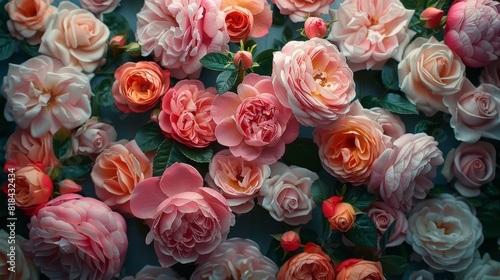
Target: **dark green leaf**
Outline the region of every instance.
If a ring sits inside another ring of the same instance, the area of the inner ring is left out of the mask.
[[[284,44],[281,40],[275,39],[274,38],[273,44],[273,48],[277,50],[279,50],[283,48]]]
[[[294,141],[286,145],[285,153],[283,156],[283,160],[289,165],[294,165],[303,167],[315,172],[319,172],[321,169],[321,162],[319,158],[318,151],[318,146],[314,143],[312,139],[306,138],[298,138]]]
[[[406,259],[400,256],[396,255],[385,255],[387,256],[382,256],[380,261],[383,269],[383,272],[387,274],[396,276],[404,274],[407,271],[408,267],[408,263]]]
[[[438,125],[439,125],[439,123],[428,120],[421,120],[415,125],[414,130],[414,132],[415,134],[423,132],[428,132],[430,128],[432,128]]]
[[[286,259],[284,258],[285,254],[285,252],[282,248],[280,244],[280,242],[273,238],[272,239],[268,248],[268,250],[266,256],[279,266],[281,266],[285,263]]]
[[[7,23],[10,18],[8,13],[6,9],[5,10],[5,6],[9,1],[7,0],[3,0],[5,1],[0,2],[0,34],[9,34],[9,31],[7,27]]]
[[[379,100],[377,97],[373,96],[365,96],[360,99],[360,102],[363,107],[364,108],[369,109],[374,107],[378,107],[379,105]]]
[[[167,138],[161,144],[158,148],[155,156],[153,160],[153,176],[161,176],[167,167],[171,166],[174,162],[185,162],[185,159],[183,155],[179,150],[172,140]]]
[[[87,175],[91,171],[92,167],[92,160],[90,157],[83,155],[74,155],[64,160],[61,164],[61,175],[62,179],[76,179],[81,178]]]
[[[398,91],[400,89],[398,83],[398,62],[393,59],[389,59],[384,65],[381,72],[382,82],[385,87],[389,89],[394,91]]]
[[[279,9],[274,3],[272,6],[272,24],[277,26],[284,25],[288,18],[288,16],[284,15],[281,14]]]
[[[25,40],[20,42],[19,47],[21,50],[29,56],[31,57],[35,57],[41,54],[38,52],[39,46],[40,45],[31,45],[26,42]]]
[[[217,76],[216,81],[216,88],[218,93],[221,94],[231,90],[237,79],[238,75],[238,70],[227,70],[222,72]]]
[[[322,204],[324,200],[328,199],[330,196],[330,192],[328,186],[323,182],[319,179],[313,182],[311,189],[311,195],[313,200],[316,205],[316,206],[321,207]]]
[[[147,235],[149,233],[150,229],[146,223],[145,224],[144,220],[140,219],[134,217],[133,220],[136,227],[138,231],[144,239]]]
[[[360,210],[363,211],[367,208],[368,208],[371,203],[377,199],[377,195],[369,193],[368,192],[366,188],[357,186],[350,186],[344,196],[344,197],[343,201],[351,204]]]
[[[257,44],[255,40],[249,39],[251,40],[247,40],[244,44],[244,50],[251,50],[253,47],[252,55],[254,54],[257,49]]]
[[[134,139],[135,139],[137,143],[141,150],[145,152],[157,149],[165,139],[161,129],[157,123],[153,122],[150,122],[137,131]]]
[[[286,25],[283,30],[282,37],[282,42],[286,43],[292,40],[293,40],[294,34],[294,32],[292,28],[288,25]]]
[[[500,217],[500,200],[496,199],[486,201],[484,205],[476,209],[477,211],[477,217],[480,221],[482,225],[485,238],[495,238],[500,237],[500,230],[498,230],[498,217]]]
[[[216,71],[235,70],[236,66],[234,65],[233,58],[232,58],[228,55],[223,54],[221,53],[214,52],[206,54],[203,58],[201,58],[200,62],[205,68]]]
[[[114,104],[114,99],[111,91],[114,80],[113,78],[107,78],[102,80],[93,88],[94,97],[92,97],[92,101],[96,106],[101,107],[106,107],[110,106]]]
[[[363,213],[357,215],[354,227],[345,233],[345,237],[355,244],[361,246],[373,248],[377,248],[377,244],[378,234],[371,219],[368,215]]]
[[[380,106],[386,109],[391,112],[399,114],[418,114],[418,112],[415,105],[409,102],[406,98],[394,93],[388,93],[379,102]]]
[[[310,229],[301,228],[299,232],[300,239],[302,244],[308,244],[306,243],[311,242],[317,244],[318,244],[318,234],[314,231]]]
[[[482,187],[482,191],[486,196],[491,197],[496,197],[500,196],[500,190],[499,186],[492,183],[489,183]]]
[[[263,75],[271,76],[272,72],[273,54],[276,50],[274,49],[267,49],[256,56],[254,61],[259,64],[259,66],[253,68],[253,71],[258,74]]]
[[[0,61],[1,61],[5,60],[11,57],[15,50],[15,40],[9,35],[11,34],[0,34]]]
[[[449,187],[445,184],[437,184],[439,185],[434,185],[434,187],[429,191],[428,195],[431,196],[439,195],[443,193],[450,193],[451,191]]]
[[[115,12],[111,12],[109,13],[105,13],[103,16],[103,23],[107,26],[110,32],[110,34],[109,38],[112,38],[117,35],[123,35],[131,32],[128,23],[127,19],[123,16]]]
[[[54,155],[59,159],[63,159],[71,150],[71,132],[67,129],[63,127],[62,126],[53,136],[53,142],[52,140]]]
[[[393,234],[397,221],[398,220],[394,220],[382,235],[379,241],[379,244],[380,250],[384,250],[386,246],[387,242]]]
[[[212,147],[198,148],[192,148],[182,144],[178,143],[176,144],[182,154],[191,160],[200,163],[210,163],[212,159],[213,155],[213,151]]]

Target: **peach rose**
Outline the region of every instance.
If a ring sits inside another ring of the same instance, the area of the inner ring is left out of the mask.
[[[225,20],[228,34],[229,34],[231,42],[238,43],[242,40],[246,42],[249,37],[257,38],[262,37],[268,33],[272,23],[272,14],[270,6],[265,0],[222,0],[221,5],[221,9],[225,14]]]
[[[367,214],[371,219],[377,231],[379,238],[383,235],[391,224],[396,220],[396,223],[392,235],[387,238],[386,247],[394,247],[402,244],[405,240],[408,224],[407,220],[406,215],[403,211],[393,208],[387,204],[383,202],[377,201],[373,201],[367,210]]]
[[[152,176],[152,164],[143,152],[139,148],[134,140],[124,144],[116,143],[103,151],[96,159],[91,172],[91,177],[95,187],[95,191],[98,198],[111,208],[125,215],[130,214],[130,197],[134,189],[138,183]]]
[[[279,10],[282,15],[289,15],[292,22],[300,22],[305,20],[309,16],[319,16],[328,13],[329,9],[329,5],[333,3],[336,0],[309,0],[305,1],[285,0],[271,0],[272,3],[276,4]]]
[[[72,66],[81,71],[87,73],[91,73],[99,66],[104,64],[107,48],[107,42],[110,32],[107,26],[87,10],[83,9],[68,1],[64,1],[59,4],[57,12],[50,16],[47,21],[46,30],[42,37],[39,52],[59,59],[67,66]]]
[[[335,270],[332,266],[330,257],[322,251],[320,247],[311,243],[307,243],[304,249],[304,252],[293,256],[280,268],[277,277],[278,280],[294,280],[309,279],[328,280],[335,279]]]
[[[9,228],[9,222],[6,222],[6,228],[11,230],[8,234],[4,229],[0,229],[0,279],[17,280],[40,280],[40,273],[38,269],[34,264],[32,259],[28,257],[22,249],[22,244],[27,240],[20,235],[16,235],[15,228]],[[15,273],[8,269],[12,267],[15,267]],[[15,240],[13,244],[11,240]]]
[[[75,131],[71,136],[72,145],[73,153],[77,154],[96,154],[100,153],[105,149],[111,145],[111,143],[115,141],[117,137],[117,133],[115,129],[112,125],[105,123],[99,122],[98,117],[92,117],[84,124]]]
[[[117,8],[121,1],[122,0],[79,0],[80,3],[82,7],[101,17],[103,15],[102,14],[111,12]]]
[[[330,223],[331,228],[342,232],[346,232],[354,227],[354,223],[356,219],[356,214],[352,205],[351,204],[342,202],[343,197],[333,196],[323,202],[322,206],[322,210],[324,215]]]
[[[379,280],[384,280],[385,278],[383,274],[381,262],[376,262],[368,261],[360,259],[347,259],[340,264],[337,268],[337,275],[336,280],[362,279]]]
[[[57,8],[51,5],[54,0],[10,0],[4,5],[9,15],[10,20],[7,21],[7,26],[10,32],[16,39],[21,40],[26,39],[27,42],[32,45],[36,45],[41,42],[41,38],[45,30],[45,25],[47,20],[50,15],[56,12]]]

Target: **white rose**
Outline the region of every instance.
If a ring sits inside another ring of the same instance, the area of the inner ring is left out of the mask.
[[[491,280],[500,279],[500,262],[491,259],[488,253],[485,253],[481,259],[478,252],[473,261],[469,267],[461,272],[456,274],[457,279],[470,280]]]

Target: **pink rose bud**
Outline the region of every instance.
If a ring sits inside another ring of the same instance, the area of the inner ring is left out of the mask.
[[[234,62],[235,66],[240,67],[240,62],[242,67],[244,71],[245,70],[249,69],[252,66],[253,62],[252,55],[250,52],[241,50],[237,52],[236,53],[234,57]]]
[[[156,109],[152,111],[150,115],[150,120],[153,122],[158,123],[158,116],[161,110],[160,109]]]
[[[137,42],[133,42],[126,46],[126,53],[134,57],[137,57],[141,55],[141,47]]]
[[[280,244],[281,242],[281,247],[286,251],[287,251],[291,252],[296,250],[300,247],[301,243],[299,235],[294,231],[286,231],[281,237]]]
[[[80,185],[69,179],[64,179],[66,180],[62,180],[59,184],[59,191],[61,194],[76,193],[80,192],[82,189],[82,187]]]
[[[116,48],[122,47],[126,45],[126,40],[124,36],[122,35],[119,35],[115,36],[110,40],[110,44],[111,48],[115,49]]]
[[[319,37],[317,38],[322,38],[326,35],[328,27],[328,26],[325,20],[321,18],[315,17],[310,17],[308,18],[307,18],[304,24],[304,30],[306,35],[309,39]]]
[[[443,17],[444,13],[444,11],[433,7],[427,7],[422,13],[420,17],[420,20],[425,22],[423,27],[430,28],[435,28],[439,26]]]

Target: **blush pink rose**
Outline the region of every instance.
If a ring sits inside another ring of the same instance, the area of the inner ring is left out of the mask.
[[[254,205],[254,200],[258,195],[261,188],[264,182],[270,175],[270,169],[268,165],[262,164],[255,161],[246,161],[240,157],[235,157],[228,149],[217,152],[213,157],[208,167],[209,170],[204,179],[210,187],[220,192],[227,200],[229,206],[234,213],[242,214],[250,211]]]
[[[27,240],[20,235],[16,234],[14,230],[7,232],[3,229],[0,229],[0,279],[17,280],[40,280],[40,273],[38,268],[34,264],[32,259],[28,257],[22,249],[22,244]],[[13,255],[11,249],[12,245],[10,240],[15,240],[14,253]],[[13,265],[15,265],[15,273],[8,269]]]
[[[131,212],[130,207],[130,197],[138,183],[152,176],[152,164],[144,153],[140,149],[135,141],[135,139],[125,144],[116,143],[101,152],[96,158],[90,175],[94,184],[97,197],[112,209],[126,216],[130,216]]]
[[[308,17],[304,24],[304,32],[309,39],[316,38],[314,37],[323,38],[327,33],[329,24],[328,26],[327,22],[323,19],[318,17]]]
[[[385,150],[375,161],[372,166],[370,179],[368,185],[368,191],[379,195],[382,200],[391,207],[395,209],[400,209],[406,212],[410,211],[414,202],[425,198],[430,189],[434,187],[432,180],[436,175],[436,168],[444,162],[441,150],[439,150],[437,141],[432,137],[424,133],[413,134],[407,133],[395,140],[392,147]]]
[[[225,20],[231,43],[232,42],[239,43],[242,39],[245,43],[249,36],[250,37],[257,38],[265,36],[269,31],[272,24],[272,12],[269,3],[265,0],[221,0],[221,9],[225,14]]]
[[[490,63],[484,67],[479,78],[480,82],[482,83],[486,83],[491,84],[499,88],[500,88],[500,59],[499,59]]]
[[[490,143],[482,141],[479,141],[475,143],[461,143],[456,149],[452,149],[448,154],[441,173],[450,181],[454,178],[457,179],[454,185],[457,191],[464,197],[472,197],[479,196],[481,192],[480,188],[493,180],[496,174],[496,151],[494,146]]]
[[[316,127],[323,127],[331,125],[331,122],[340,118],[348,112],[350,103],[356,96],[352,70],[347,65],[345,58],[338,50],[336,46],[321,38],[314,38],[304,42],[294,41],[288,42],[281,50],[274,53],[272,74],[274,90],[278,99],[285,107],[290,108],[301,125]]]
[[[115,129],[112,125],[105,123],[100,122],[97,117],[92,117],[84,124],[80,127],[73,133],[72,132],[71,138],[73,153],[78,154],[97,154],[102,152],[102,151],[110,146],[112,142],[116,141],[117,133]]]
[[[393,141],[401,136],[406,133],[406,127],[404,123],[401,118],[397,115],[392,113],[385,109],[380,107],[375,107],[368,109],[373,112],[379,115],[374,120],[381,125],[385,135],[388,135]]]
[[[339,8],[330,10],[331,18],[335,21],[332,25],[328,40],[336,43],[354,71],[365,69],[381,69],[385,62],[391,58],[400,61],[405,48],[416,33],[408,28],[411,19],[415,11],[406,9],[399,0],[385,0],[375,1],[353,0],[346,0],[341,3]]]
[[[367,214],[371,219],[377,231],[379,238],[384,234],[392,223],[395,222],[394,230],[392,235],[387,238],[386,247],[394,247],[402,244],[405,240],[408,224],[407,220],[406,215],[403,211],[393,208],[387,204],[383,202],[377,201],[372,202],[367,210]]]
[[[33,256],[35,265],[40,268],[41,272],[51,279],[110,279],[119,275],[125,258],[128,245],[125,220],[121,215],[113,211],[101,201],[90,197],[85,197],[75,194],[64,194],[50,201],[33,216],[28,226],[29,230],[29,239],[24,244],[23,249]]]
[[[121,279],[122,280],[186,280],[182,277],[172,269],[158,266],[146,265],[134,276],[128,276]]]
[[[82,7],[86,9],[99,16],[99,17],[103,15],[102,14],[111,12],[116,9],[119,5],[121,1],[122,0],[79,0],[80,3]]]
[[[276,162],[270,166],[271,170],[270,177],[264,183],[260,191],[259,203],[264,209],[268,210],[271,216],[278,221],[283,221],[290,225],[298,225],[305,224],[312,219],[312,211],[316,206],[312,198],[311,189],[313,182],[319,179],[317,174],[307,169],[295,166],[288,166],[280,162]]]
[[[110,32],[107,26],[87,10],[83,9],[68,1],[64,1],[59,4],[57,12],[50,16],[47,21],[45,34],[42,37],[39,52],[61,60],[65,66],[71,66],[85,73],[92,73],[96,68],[104,63],[107,50],[107,42]]]
[[[5,108],[4,115],[8,121],[15,121],[18,126],[25,129],[29,128],[31,133],[35,137],[40,137],[48,132],[53,134],[61,128],[73,129],[83,124],[90,118],[91,112],[90,99],[92,95],[89,78],[73,67],[63,65],[59,60],[43,55],[32,58],[19,65],[10,63],[7,75],[4,77],[2,86],[3,94],[7,101]]]
[[[333,3],[336,0],[301,0],[297,1],[293,0],[271,0],[271,2],[275,4],[279,8],[279,12],[283,15],[289,15],[292,22],[298,22],[305,21],[308,16],[319,16],[328,13],[329,9],[329,5]]]
[[[190,147],[199,148],[204,148],[216,141],[215,130],[216,125],[211,114],[211,107],[217,94],[215,87],[205,88],[202,82],[198,80],[182,80],[167,91],[161,105],[161,110],[158,116],[158,123],[166,137],[172,138]]]
[[[468,66],[477,68],[482,67],[495,60],[498,60],[500,56],[500,6],[498,1],[490,0],[455,0],[447,13],[444,41],[450,48],[460,56],[463,62]]]
[[[146,237],[146,243],[149,244],[154,241],[154,247],[160,264],[164,267],[168,267],[178,262],[185,264],[196,261],[200,256],[209,254],[217,248],[227,237],[230,227],[234,225],[235,218],[230,209],[225,198],[219,193],[211,188],[203,187],[203,179],[196,169],[188,164],[180,163],[175,163],[164,171],[163,176],[149,178],[139,183],[134,190],[131,197],[131,209],[134,216],[141,219],[145,219],[150,227],[150,231]]]
[[[233,155],[242,157],[246,161],[256,160],[265,164],[272,164],[282,157],[285,151],[285,145],[296,139],[299,132],[299,124],[293,116],[291,110],[282,106],[275,95],[270,77],[257,75],[252,73],[246,76],[237,88],[237,94],[229,92],[216,96],[211,109],[211,113],[216,124],[215,133],[218,143],[228,147]]]
[[[143,7],[137,15],[137,30],[136,37],[141,47],[142,56],[152,55],[158,63],[171,71],[172,76],[178,79],[191,78],[198,78],[202,67],[200,59],[208,53],[213,52],[225,52],[228,48],[229,36],[226,30],[225,19],[225,14],[220,10],[221,0],[188,0],[184,1],[170,0],[146,0]]]
[[[7,21],[7,27],[9,31],[16,39],[21,40],[26,39],[27,42],[32,45],[36,45],[41,42],[41,38],[45,30],[45,24],[49,16],[57,11],[56,7],[52,6],[51,4],[54,0],[10,0],[5,5],[5,9],[9,16],[10,20]]]

